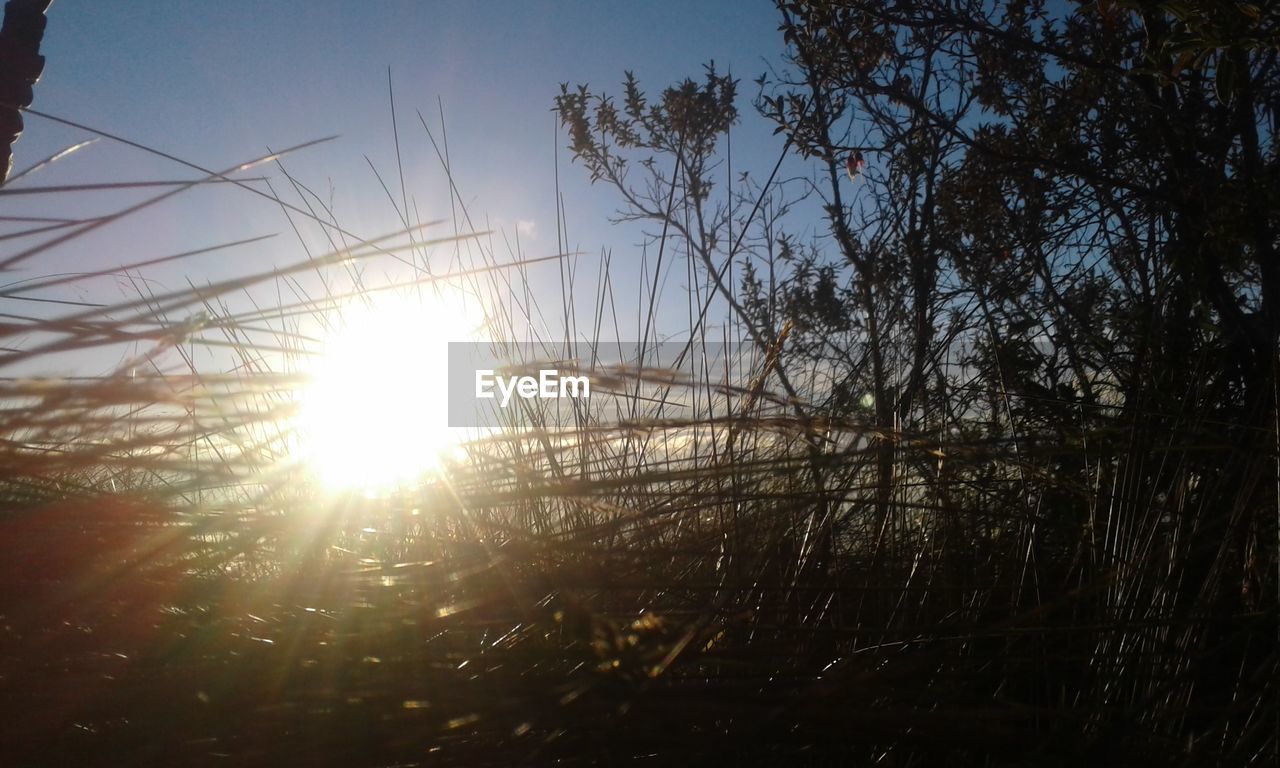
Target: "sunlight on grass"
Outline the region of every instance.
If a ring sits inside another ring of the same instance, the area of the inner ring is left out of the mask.
[[[298,433],[301,456],[324,487],[330,490],[379,490],[414,482],[437,466],[442,454],[455,447],[463,432],[448,427],[446,371],[448,341],[476,340],[484,318],[475,300],[464,300],[461,294],[431,291],[422,295],[388,294],[345,308],[329,333],[322,350],[308,371],[309,383],[302,394]]]

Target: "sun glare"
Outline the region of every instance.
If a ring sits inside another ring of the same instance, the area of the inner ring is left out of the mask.
[[[328,332],[320,355],[313,360],[302,396],[298,429],[299,448],[307,465],[322,485],[329,490],[362,489],[372,491],[413,483],[436,467],[442,454],[456,446],[461,431],[448,427],[446,371],[448,341],[477,340],[484,316],[474,300],[464,300],[461,294],[430,291],[421,296],[389,293],[344,308]]]

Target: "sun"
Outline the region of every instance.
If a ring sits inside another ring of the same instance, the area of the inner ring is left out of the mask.
[[[456,291],[426,290],[419,293],[376,293],[338,311],[318,353],[311,361],[302,391],[296,433],[300,456],[321,486],[329,490],[378,491],[416,483],[438,466],[441,455],[455,448],[464,431],[448,427],[446,370],[448,341],[477,341],[485,318],[477,302]]]

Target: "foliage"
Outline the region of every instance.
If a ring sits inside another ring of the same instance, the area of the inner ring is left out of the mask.
[[[474,233],[423,241],[414,229],[366,242],[337,227],[333,213],[297,205],[269,195],[290,217],[356,244],[240,279],[6,324],[0,366],[126,340],[152,345],[143,362],[176,353],[190,367],[151,375],[0,383],[13,406],[0,412],[4,553],[0,560],[0,687],[9,763],[598,764],[633,759],[676,765],[1247,765],[1277,759],[1277,281],[1276,21],[1272,10],[1236,2],[779,2],[784,65],[760,80],[755,107],[808,172],[785,182],[732,174],[738,82],[712,68],[651,98],[628,73],[621,101],[564,85],[555,103],[576,163],[619,200],[619,220],[644,223],[643,284],[632,289],[646,341],[676,333],[690,352],[674,368],[600,369],[623,411],[528,412],[523,426],[473,442],[434,479],[379,496],[323,496],[284,463],[293,375],[266,367],[267,353],[306,341],[285,318],[324,312],[339,296],[277,298],[300,274],[473,241]],[[501,261],[477,238],[474,267],[408,281],[462,280],[486,296],[526,296],[489,310],[502,333],[550,303],[519,282],[530,260]],[[705,362],[720,321],[750,341],[741,357],[717,368]],[[223,345],[238,356],[233,371],[202,371],[181,353],[194,344]],[[232,312],[227,297],[263,286],[277,303]],[[674,300],[660,290],[683,256],[685,291]],[[65,284],[57,277],[5,289],[7,299]],[[595,296],[603,316],[618,276],[604,269]],[[856,180],[844,170],[854,151],[868,162]],[[584,289],[567,270],[562,297]]]

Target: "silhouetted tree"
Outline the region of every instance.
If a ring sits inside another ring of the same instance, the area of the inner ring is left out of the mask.
[[[865,449],[825,474],[826,491],[851,497],[823,526],[847,545],[841,566],[857,586],[904,588],[918,571],[942,582],[978,584],[982,599],[952,599],[935,589],[913,606],[921,622],[964,615],[975,621],[1057,623],[1082,635],[1061,634],[1036,641],[1044,665],[1026,676],[1012,663],[987,681],[997,690],[1043,705],[1069,700],[1116,711],[1149,727],[1154,739],[1191,739],[1190,759],[1247,755],[1276,741],[1258,730],[1220,750],[1201,735],[1232,741],[1224,706],[1261,695],[1275,659],[1250,641],[1275,632],[1277,393],[1280,340],[1280,163],[1274,138],[1280,123],[1280,14],[1273,6],[1203,0],[1110,2],[815,0],[777,3],[786,61],[758,81],[757,109],[817,172],[784,195],[820,201],[825,231],[808,242],[787,234],[803,228],[775,220],[770,252],[716,253],[680,207],[706,204],[707,141],[734,122],[732,81],[669,89],[660,107],[647,107],[630,77],[622,116],[605,98],[564,90],[559,105],[578,159],[621,190],[629,209],[701,243],[706,274],[720,275],[725,256],[745,261],[739,285],[715,284],[737,318],[765,343],[784,326],[789,330],[779,379],[807,364],[824,370],[826,384],[802,388],[822,416],[866,421]],[[677,188],[674,169],[636,193],[614,149],[662,152],[688,178]],[[905,621],[902,597],[888,607],[862,596],[843,615],[855,626]],[[1223,622],[1264,608],[1268,630],[1241,640]],[[1083,728],[1095,748],[1126,728],[1117,721]],[[1139,620],[1180,624],[1177,639],[1134,625]],[[1200,703],[1185,717],[1159,708],[1193,698]],[[1004,652],[1021,642],[1009,636],[995,646],[965,645]],[[681,111],[685,102],[701,105],[694,123]]]

